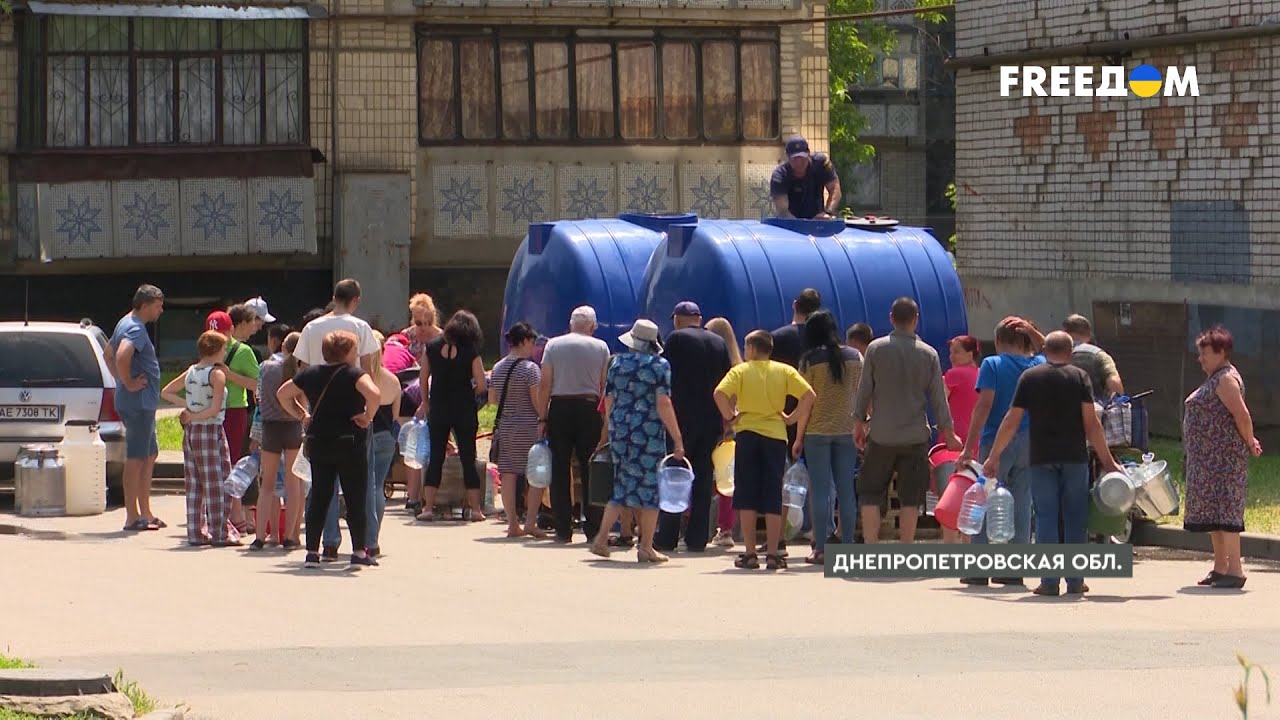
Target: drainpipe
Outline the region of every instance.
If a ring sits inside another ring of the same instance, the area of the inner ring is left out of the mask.
[[[330,165],[331,179],[330,196],[331,270],[336,281],[338,270],[337,266],[339,233],[339,170],[340,166],[339,145],[338,100],[338,60],[339,22],[329,19],[329,56],[330,128],[331,150]],[[334,17],[335,7],[337,0],[329,0],[330,19]]]
[[[1065,46],[990,54],[988,49],[984,48],[983,54],[953,58],[946,61],[945,66],[951,70],[988,68],[998,65],[1015,65],[1027,62],[1080,56],[1087,57],[1107,57],[1133,50],[1245,39],[1280,34],[1280,22],[1270,21],[1264,24],[1207,31],[1188,32],[1157,36],[1077,44]]]

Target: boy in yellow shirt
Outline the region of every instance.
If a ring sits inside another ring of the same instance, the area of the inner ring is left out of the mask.
[[[746,361],[732,368],[715,389],[715,401],[723,417],[736,431],[734,510],[738,510],[746,551],[735,562],[735,568],[758,569],[756,522],[758,514],[765,514],[767,568],[773,570],[786,568],[787,564],[780,550],[782,526],[782,483],[788,452],[786,427],[807,418],[816,398],[814,391],[795,368],[769,359],[773,351],[772,337],[767,331],[755,330],[745,337]],[[798,398],[799,404],[791,414],[785,414],[784,407],[788,396]]]

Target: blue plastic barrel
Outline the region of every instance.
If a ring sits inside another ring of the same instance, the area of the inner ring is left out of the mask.
[[[531,224],[528,235],[518,249],[507,280],[502,313],[502,333],[515,322],[528,321],[542,335],[553,336],[567,333],[571,311],[579,305],[590,305],[596,310],[599,327],[595,336],[606,341],[615,352],[623,350],[616,338],[629,329],[642,310],[639,301],[645,267],[670,225],[696,223],[696,215],[663,216],[624,214],[617,219],[575,220]],[[508,349],[504,339],[502,350],[505,355]]]
[[[666,239],[655,249],[645,273],[641,300],[642,314],[658,323],[664,335],[672,330],[671,313],[675,303],[689,299],[699,304],[705,321],[720,315],[730,320],[740,340],[752,329],[774,330],[792,321],[792,299],[806,287],[820,291],[824,306],[834,313],[842,330],[858,322],[868,322],[878,338],[893,330],[889,318],[892,303],[902,295],[915,299],[921,309],[919,335],[939,352],[944,369],[948,366],[947,340],[968,331],[965,304],[959,278],[943,246],[925,229],[900,226],[870,229],[847,227],[843,220],[768,219],[763,221],[710,220],[669,226]]]

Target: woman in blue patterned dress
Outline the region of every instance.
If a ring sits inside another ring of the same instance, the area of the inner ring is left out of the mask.
[[[666,562],[670,558],[652,548],[658,517],[658,469],[667,453],[668,432],[672,438],[675,458],[684,458],[683,443],[670,397],[671,375],[669,363],[662,358],[657,326],[648,320],[637,320],[630,332],[623,334],[618,340],[631,350],[615,357],[608,366],[605,388],[609,446],[614,459],[615,475],[613,494],[604,514],[599,531],[590,548],[592,553],[604,557],[610,556],[609,533],[624,508],[638,511],[640,531],[637,561],[655,563]]]

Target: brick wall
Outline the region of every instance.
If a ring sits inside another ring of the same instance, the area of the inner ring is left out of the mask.
[[[1280,56],[1280,35],[1136,51],[1122,62],[1129,68],[1145,61],[1157,67],[1195,65],[1201,97],[1045,98],[1000,97],[998,69],[960,70],[957,77],[957,157],[959,268],[967,288],[971,321],[988,336],[995,320],[1009,312],[1029,312],[1049,322],[1101,299],[1210,302],[1247,307],[1277,307],[1280,295],[1280,140],[1273,132],[1271,117],[1280,99],[1280,81],[1272,65]],[[1062,44],[1064,36],[1101,40],[1123,31],[1144,35],[1166,21],[1195,31],[1258,21],[1269,3],[1228,0],[1165,3],[1158,23],[1143,12],[1148,3],[1129,0],[1097,3],[1103,10],[1083,17],[1064,13],[1061,2],[1041,11],[982,0],[969,0],[957,11],[959,55],[1013,49],[1025,42]],[[1009,25],[1017,20],[1041,28],[1044,37],[1018,41]],[[1078,57],[1065,57],[1026,64],[1053,65],[1115,64]]]
[[[9,183],[7,153],[12,151],[16,144],[17,128],[17,55],[14,34],[14,23],[10,17],[0,17],[0,266],[10,266],[14,262],[12,222],[15,198]]]
[[[880,159],[881,206],[883,214],[897,219],[905,224],[918,226],[927,224],[926,200],[927,160],[925,147],[895,146],[882,142],[876,142],[877,154]]]

